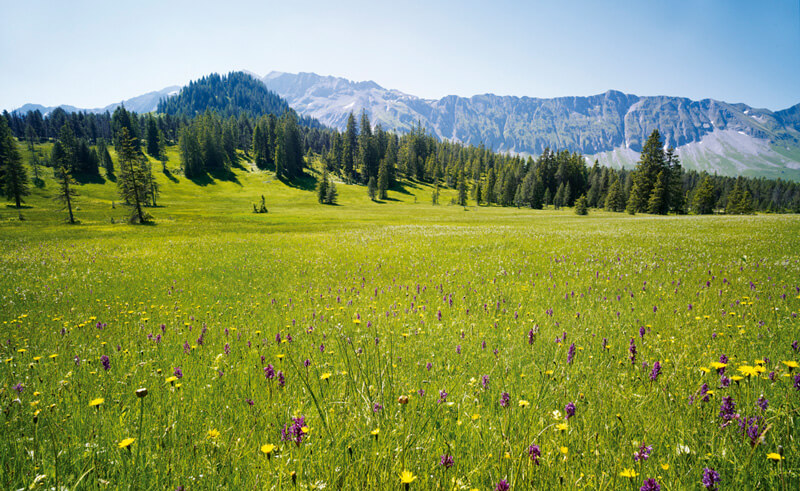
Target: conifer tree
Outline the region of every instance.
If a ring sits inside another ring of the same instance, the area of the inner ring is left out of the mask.
[[[68,219],[70,224],[74,224],[75,222],[73,211],[73,198],[80,195],[75,188],[77,184],[65,166],[61,165],[56,169],[54,173],[58,186],[55,199],[64,205],[64,206],[68,212]]]
[[[696,190],[692,202],[694,210],[697,214],[709,214],[713,213],[714,208],[716,201],[714,186],[711,180],[710,176],[706,175],[704,179]]]
[[[351,180],[354,174],[355,158],[357,151],[357,140],[358,134],[357,132],[355,118],[351,111],[348,118],[346,128],[344,135],[343,148],[343,168],[345,176]]]
[[[466,206],[467,202],[467,188],[465,175],[463,169],[459,174],[458,182],[457,186],[458,196],[458,205],[462,206]]]
[[[385,157],[381,162],[378,173],[377,185],[378,191],[378,198],[383,200],[388,198],[387,192],[389,184],[389,175],[388,162]]]
[[[439,197],[440,193],[439,184],[440,183],[436,182],[432,193],[432,204],[434,205],[438,205],[439,203]]]
[[[496,202],[496,196],[494,190],[496,183],[496,176],[494,168],[490,168],[487,175],[486,190],[485,194],[486,196],[486,202],[490,205]]]
[[[649,200],[656,182],[659,173],[665,170],[669,171],[665,158],[662,142],[659,131],[655,129],[648,138],[643,147],[637,167],[634,173],[634,181],[628,201],[628,210],[633,209],[634,212],[647,212],[649,205]]]
[[[147,153],[157,160],[160,156],[159,140],[160,134],[155,118],[150,114],[147,118],[146,127]]]
[[[651,192],[648,204],[647,212],[651,214],[659,214],[663,215],[667,213],[669,204],[668,201],[668,178],[666,175],[666,171],[663,170],[658,174],[656,182]]]
[[[376,180],[374,176],[373,176],[369,178],[368,187],[367,185],[368,194],[369,198],[373,201],[374,201],[377,195],[377,189]]]
[[[337,203],[338,197],[338,193],[334,182],[332,180],[327,183],[326,190],[326,195],[325,200],[326,204],[330,204],[332,205]]]
[[[328,173],[327,169],[325,169],[321,178],[318,180],[316,189],[318,202],[322,204],[326,203],[327,196],[328,182]]]
[[[558,210],[560,207],[565,205],[565,198],[564,200],[565,188],[563,181],[558,187],[555,195],[553,201],[554,209]]]
[[[588,210],[587,199],[585,195],[581,195],[575,202],[575,213],[578,215],[588,215]]]
[[[611,185],[608,191],[604,205],[605,211],[621,212],[625,210],[625,199],[618,175]]]
[[[22,198],[30,194],[28,175],[23,165],[22,158],[12,133],[6,122],[6,118],[0,118],[0,175],[2,187],[6,197],[15,201],[16,208],[20,209],[23,201]]]
[[[134,147],[133,142],[126,127],[121,127],[118,136],[118,153],[119,157],[120,173],[117,183],[119,188],[120,195],[126,204],[131,207],[131,214],[130,219],[131,223],[147,223],[150,217],[143,209],[149,197],[148,177],[143,163]]]

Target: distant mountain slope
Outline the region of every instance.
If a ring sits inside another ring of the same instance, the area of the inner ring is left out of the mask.
[[[14,112],[23,113],[38,110],[45,116],[54,110],[59,107],[68,112],[83,112],[96,113],[113,112],[119,105],[124,105],[126,109],[139,113],[151,112],[155,110],[160,100],[175,94],[180,90],[180,86],[170,86],[158,91],[154,91],[116,103],[110,104],[102,108],[95,108],[91,109],[79,108],[70,105],[50,106],[44,106],[37,104],[26,104],[14,110]]]
[[[438,137],[477,145],[482,143],[495,150],[537,155],[547,147],[580,152],[607,165],[631,167],[638,159],[638,152],[652,130],[658,128],[668,145],[676,146],[685,167],[730,175],[742,174],[800,179],[800,105],[777,112],[707,99],[700,101],[668,96],[643,97],[612,91],[588,97],[566,97],[547,99],[486,94],[469,97],[448,96],[438,100],[428,100],[384,88],[374,82],[353,82],[345,79],[308,73],[295,74],[272,72],[262,79],[265,85],[285,98],[299,113],[315,117],[325,124],[343,129],[350,111],[358,113],[365,108],[373,123],[405,132],[419,121]]]

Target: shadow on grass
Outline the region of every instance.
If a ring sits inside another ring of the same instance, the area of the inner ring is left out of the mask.
[[[165,167],[163,169],[163,173],[168,179],[174,183],[178,183],[179,179],[172,174],[170,170]]]
[[[229,169],[217,169],[208,171],[208,173],[213,179],[232,182],[241,186],[242,185],[233,171]]]
[[[316,189],[317,185],[317,178],[304,173],[299,176],[291,178],[284,178],[278,179],[283,183],[290,187],[306,191],[312,191]]]
[[[72,177],[80,184],[102,184],[106,181],[101,175],[97,174],[88,174],[82,173],[84,174],[76,174]]]
[[[33,206],[29,205],[22,204],[19,208],[14,204],[7,204],[6,207],[7,209],[22,210],[29,209],[33,209]]]

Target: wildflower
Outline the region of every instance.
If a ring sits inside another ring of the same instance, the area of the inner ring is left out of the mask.
[[[518,402],[518,406],[522,408],[526,408],[529,406],[529,402],[526,400],[521,400]]]
[[[23,384],[19,383],[18,383],[12,388],[15,390],[19,393],[21,394],[23,392],[24,388]]]
[[[571,364],[574,358],[576,350],[575,345],[576,344],[572,343],[569,348],[567,356],[567,364]]]
[[[719,415],[723,420],[728,421],[735,417],[735,403],[730,395],[723,398],[723,402],[722,402]]]
[[[266,444],[261,446],[260,451],[265,454],[269,458],[270,458],[272,453],[275,449],[275,445],[271,444]]]
[[[708,402],[710,398],[709,393],[709,388],[708,384],[704,383],[701,387],[699,391],[699,394],[702,398],[702,402]]]
[[[528,449],[529,458],[530,457],[534,464],[539,465],[540,465],[539,460],[539,459],[541,455],[541,450],[539,446],[534,444],[531,444]]]
[[[645,328],[644,326],[640,326],[639,331],[640,338],[642,338],[643,340],[645,333]]]
[[[510,489],[510,485],[506,479],[501,479],[498,483],[495,488],[495,491],[509,491]]]
[[[715,485],[721,481],[719,473],[713,469],[709,468],[704,468],[703,472],[702,483],[707,490],[714,491],[717,489]]]
[[[118,448],[127,448],[136,440],[133,438],[126,438],[118,443]]]
[[[603,338],[601,345],[601,346],[603,350],[608,349],[608,342],[607,338]]]
[[[528,341],[530,345],[533,345],[535,340],[535,336],[536,334],[533,328],[528,333]]]
[[[98,406],[104,403],[104,398],[97,398],[90,401],[89,406],[92,407]]]
[[[408,396],[404,395],[402,395],[398,397],[398,403],[403,405],[408,404],[409,400]]]
[[[440,457],[440,465],[447,469],[451,468],[454,464],[454,459],[451,455],[445,454]]]
[[[330,378],[332,374],[331,372],[324,372],[326,373],[322,373],[320,377],[320,380],[326,380]]]
[[[282,441],[294,441],[295,445],[299,446],[302,441],[304,436],[308,431],[303,431],[304,428],[308,429],[305,425],[305,416],[301,416],[297,418],[292,418],[292,425],[285,424],[282,430]]]
[[[380,403],[376,402],[373,405],[373,412],[376,413],[380,411],[383,407]]]
[[[106,371],[110,369],[110,360],[108,356],[106,355],[102,355],[100,360],[103,367]]]
[[[502,407],[506,407],[509,405],[510,401],[510,396],[507,392],[503,392],[500,399],[500,404]]]
[[[794,388],[799,391],[800,391],[800,374],[799,374],[794,377]]]
[[[767,459],[775,461],[785,460],[783,459],[785,458],[778,453],[776,453],[772,452],[774,453],[769,453],[766,455]]]
[[[417,476],[413,475],[412,471],[404,470],[399,475],[401,483],[406,485],[407,488],[409,484],[410,484],[415,480],[417,479]]]
[[[573,402],[569,402],[565,407],[565,415],[566,415],[565,419],[569,419],[571,417],[575,415],[576,407],[574,403]]]
[[[565,423],[560,423],[556,425],[556,429],[563,432],[568,430],[568,425]]]
[[[766,408],[767,410],[769,404],[767,399],[762,394],[757,401],[757,405],[762,411],[766,411]]]
[[[799,367],[798,362],[794,361],[782,361],[783,364],[788,367],[788,368],[790,372],[794,369]]]
[[[796,339],[791,345],[792,349],[796,351],[800,351],[800,344]]]
[[[634,478],[638,475],[635,471],[636,470],[625,468],[620,474],[621,477]]]
[[[432,368],[432,364],[431,362],[427,362],[426,364],[426,368],[429,372]]]
[[[191,351],[191,347],[188,342],[189,341],[186,341],[183,346],[184,352],[185,354],[189,354]]]
[[[220,436],[220,433],[217,429],[213,429],[208,431],[207,436],[208,438],[212,438],[212,439],[216,438]]]
[[[442,403],[446,402],[446,397],[447,399],[448,393],[443,389],[441,389],[439,394],[439,398],[437,402],[441,404]],[[424,393],[420,395],[424,395]]]
[[[461,354],[461,345],[457,345],[456,349],[456,353],[459,354]]]
[[[488,389],[489,381],[489,377],[488,375],[484,375],[483,374],[481,383],[484,390]]]
[[[720,379],[720,384],[722,388],[726,388],[730,386],[731,379],[726,376],[727,375],[722,375]]]
[[[653,366],[652,370],[650,374],[650,378],[652,381],[656,381],[661,371],[661,365],[659,361],[656,361]]]
[[[645,445],[645,443],[641,443],[640,447],[634,454],[633,458],[635,462],[646,461],[649,457],[649,456],[653,449],[652,446]]]
[[[661,487],[654,478],[650,478],[645,480],[640,488],[640,491],[660,491]]]
[[[375,437],[376,441],[378,437],[381,429],[377,428],[370,431],[370,434]]]
[[[629,348],[628,350],[630,354],[629,359],[630,359],[632,364],[636,363],[635,362],[636,354],[637,351],[634,338],[631,338],[630,341]]]
[[[273,379],[275,377],[275,373],[273,365],[269,364],[264,368],[265,377],[269,380]]]
[[[285,386],[285,379],[284,375],[282,371],[277,372],[278,384],[281,387]]]

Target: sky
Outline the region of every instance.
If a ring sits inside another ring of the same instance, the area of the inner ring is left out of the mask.
[[[312,72],[358,80],[373,80],[383,86],[426,98],[489,93],[533,97],[587,96],[613,89],[639,95],[670,95],[698,99],[709,98],[777,110],[800,103],[800,0],[612,0],[511,1],[497,0],[362,2],[343,0],[224,1],[186,0],[88,1],[0,0],[0,109],[13,109],[27,103],[50,105],[67,104],[84,108],[100,107],[172,85],[183,85],[211,72],[247,70],[263,75],[271,71]]]

